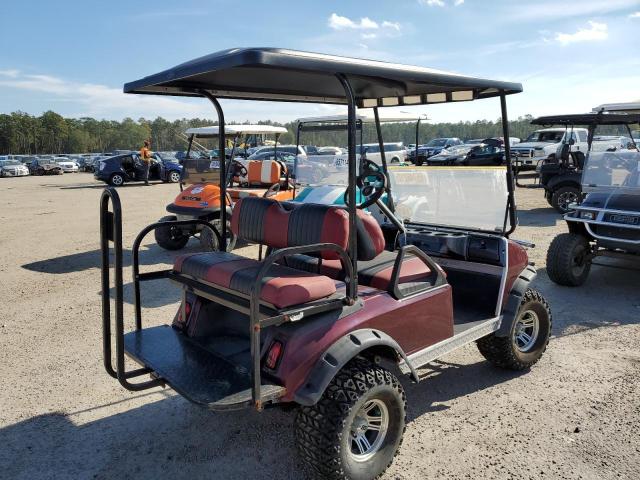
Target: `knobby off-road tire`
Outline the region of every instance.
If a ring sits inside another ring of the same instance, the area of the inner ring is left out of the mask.
[[[367,480],[379,477],[390,465],[400,446],[406,425],[406,396],[397,378],[387,370],[365,360],[355,359],[344,367],[331,382],[316,405],[299,409],[296,421],[296,443],[301,458],[311,467],[318,477],[336,480],[340,479]],[[366,443],[361,438],[365,435]],[[367,443],[372,448],[366,449]],[[373,425],[373,430],[367,429]]]
[[[154,234],[157,244],[161,247],[167,250],[179,250],[185,247],[190,237],[177,228],[168,226],[166,227],[160,227],[154,230]],[[177,220],[177,216],[165,216],[160,219],[159,222],[169,222]]]
[[[568,205],[569,203],[574,202],[578,200],[580,195],[580,189],[570,186],[565,186],[559,188],[552,193],[551,200],[551,204],[558,212],[563,214],[569,212]]]
[[[528,289],[521,301],[518,313],[507,337],[498,337],[494,333],[482,338],[476,342],[480,353],[490,362],[499,367],[514,370],[523,370],[531,367],[540,359],[547,347],[552,325],[552,317],[549,305],[542,295],[535,290]],[[527,344],[524,339],[531,339]]]
[[[567,286],[580,286],[585,282],[589,274],[591,266],[590,249],[589,241],[585,236],[575,233],[564,233],[555,237],[551,243],[547,253],[547,274],[552,281],[560,285]]]
[[[218,238],[211,230],[203,227],[200,233],[199,238],[202,248],[208,251],[219,251],[220,249]],[[230,221],[227,221],[227,242],[226,251],[229,252],[235,248],[237,238],[231,230],[231,225]],[[217,230],[220,235],[222,234],[222,226],[220,220],[214,220],[212,224]]]

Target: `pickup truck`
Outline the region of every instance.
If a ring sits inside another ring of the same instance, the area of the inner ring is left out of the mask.
[[[572,151],[582,151],[586,153],[587,149],[587,139],[588,131],[584,128],[575,128],[571,131],[564,128],[547,128],[537,130],[528,136],[523,142],[516,145],[511,148],[512,154],[518,154],[512,162],[521,169],[535,169],[539,161],[545,159],[551,154],[555,154],[560,144],[566,141],[565,136],[570,135],[569,141]]]

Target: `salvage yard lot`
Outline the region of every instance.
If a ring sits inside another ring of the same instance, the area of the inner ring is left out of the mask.
[[[0,321],[0,477],[10,479],[67,478],[302,478],[304,474],[293,450],[293,414],[278,410],[211,413],[194,406],[167,388],[131,394],[103,371],[101,350],[98,199],[103,187],[87,174],[67,174],[57,177],[29,177],[0,180],[0,265],[2,317]],[[513,237],[534,242],[537,247],[528,253],[540,272],[535,285],[547,298],[553,311],[553,332],[547,353],[528,374],[500,371],[490,367],[472,345],[431,364],[429,377],[418,385],[404,382],[409,401],[409,421],[403,447],[384,479],[443,478],[619,478],[638,479],[640,467],[640,272],[595,266],[584,287],[573,289],[556,286],[546,278],[544,260],[551,238],[567,228],[537,190],[517,190],[520,224]],[[157,184],[151,187],[128,185],[119,189],[123,205],[125,260],[125,319],[133,318],[129,246],[140,229],[164,215],[164,208],[178,192],[175,185]],[[167,323],[174,316],[180,291],[165,280],[143,283],[143,320],[146,325]],[[142,269],[166,268],[177,254],[160,250],[149,236],[141,254]],[[244,245],[237,253],[256,256],[258,248]],[[193,240],[187,249],[195,250],[199,243]]]

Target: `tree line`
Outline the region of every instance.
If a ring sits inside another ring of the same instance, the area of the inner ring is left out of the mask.
[[[158,151],[183,150],[187,147],[183,133],[187,128],[214,125],[218,122],[211,119],[198,118],[169,121],[161,117],[152,120],[143,118],[136,120],[127,117],[121,121],[99,120],[92,118],[66,118],[50,110],[37,117],[20,111],[8,114],[0,114],[0,154],[91,153],[108,152],[117,149],[139,149],[145,139],[152,139],[152,149]],[[497,119],[451,123],[422,123],[419,132],[419,144],[437,137],[458,137],[462,139],[483,138],[502,136],[501,121]],[[382,135],[385,142],[401,141],[407,144],[415,144],[416,134],[415,123],[382,124]],[[342,131],[303,132],[300,139],[301,144],[346,146],[346,133]],[[537,127],[530,125],[532,117],[528,115],[509,122],[511,135],[523,139]],[[283,124],[263,120],[260,124],[285,126],[288,132],[280,137],[280,144],[295,143],[297,126],[294,122]],[[358,135],[358,142],[370,143],[378,141],[374,125],[365,125]]]

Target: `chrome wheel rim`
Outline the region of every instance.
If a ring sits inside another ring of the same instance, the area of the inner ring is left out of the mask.
[[[350,430],[350,454],[355,461],[363,462],[368,460],[376,454],[381,448],[387,433],[389,424],[389,413],[387,407],[383,401],[377,399],[373,399],[364,403],[356,415],[352,423]]]
[[[558,203],[560,207],[563,211],[567,211],[570,204],[576,202],[578,198],[577,194],[573,192],[564,192],[566,193],[562,193],[559,197]]]
[[[118,186],[122,185],[123,181],[123,179],[121,176],[117,175],[115,175],[112,179],[113,184],[117,186]]]
[[[173,183],[177,183],[180,179],[180,174],[177,172],[173,172],[170,174],[170,178]]]
[[[533,310],[527,310],[520,314],[516,322],[514,329],[514,336],[513,340],[515,346],[520,352],[525,353],[531,350],[535,345],[539,332],[539,326],[540,324],[538,316]]]

